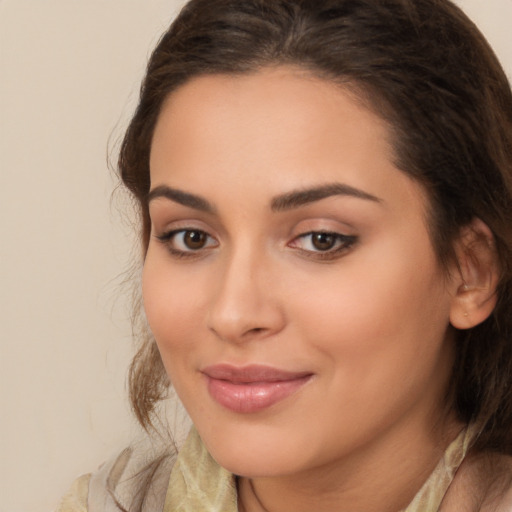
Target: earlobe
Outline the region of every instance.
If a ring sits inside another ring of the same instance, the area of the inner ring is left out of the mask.
[[[455,246],[458,268],[458,276],[454,280],[455,293],[452,302],[450,312],[450,322],[456,329],[469,329],[483,322],[490,316],[496,305],[496,289],[498,284],[500,272],[499,263],[493,234],[487,225],[476,217],[471,223],[463,228]]]

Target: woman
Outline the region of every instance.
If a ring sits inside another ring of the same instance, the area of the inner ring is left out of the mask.
[[[60,510],[273,511],[512,511],[512,401],[511,262],[512,240],[512,95],[504,73],[482,35],[457,7],[445,0],[192,0],[165,34],[151,57],[137,110],[124,138],[119,161],[122,180],[140,204],[143,261],[142,298],[152,336],[144,338],[130,370],[132,406],[141,424],[151,432],[156,406],[172,384],[195,425],[183,448],[168,442],[132,447],[91,476],[80,479]]]

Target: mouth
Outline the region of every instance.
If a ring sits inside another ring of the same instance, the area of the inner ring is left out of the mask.
[[[239,367],[223,364],[206,367],[201,371],[206,378],[208,391],[211,397],[222,406],[234,412],[241,413],[254,413],[265,409],[285,399],[297,391],[312,378],[313,374],[309,372],[292,372],[261,365],[254,365]]]

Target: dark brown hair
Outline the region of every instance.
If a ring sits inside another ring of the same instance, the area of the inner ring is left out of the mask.
[[[430,197],[430,230],[433,244],[441,262],[445,264],[452,258],[453,242],[461,228],[477,217],[484,221],[494,234],[501,270],[497,305],[491,317],[475,328],[459,332],[450,394],[453,406],[462,422],[478,421],[482,431],[475,448],[512,453],[512,95],[508,81],[494,53],[474,24],[450,0],[191,0],[159,42],[149,62],[137,110],[126,133],[119,156],[120,177],[138,201],[141,216],[143,252],[147,247],[150,229],[147,199],[150,184],[149,157],[152,135],[163,102],[169,94],[194,76],[217,73],[238,74],[255,72],[266,66],[297,65],[320,77],[349,87],[391,126],[397,166],[424,186]],[[140,422],[148,427],[155,404],[165,395],[168,383],[154,340],[149,336],[145,337],[130,369],[130,391],[133,408]]]

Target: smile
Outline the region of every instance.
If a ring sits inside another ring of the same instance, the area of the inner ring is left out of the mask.
[[[254,365],[243,367],[236,367],[229,365],[214,365],[201,370],[207,379],[207,385],[210,396],[222,406],[234,412],[241,413],[254,413],[267,408],[283,400],[294,393],[310,380],[313,374],[306,372],[290,372],[266,366]]]

